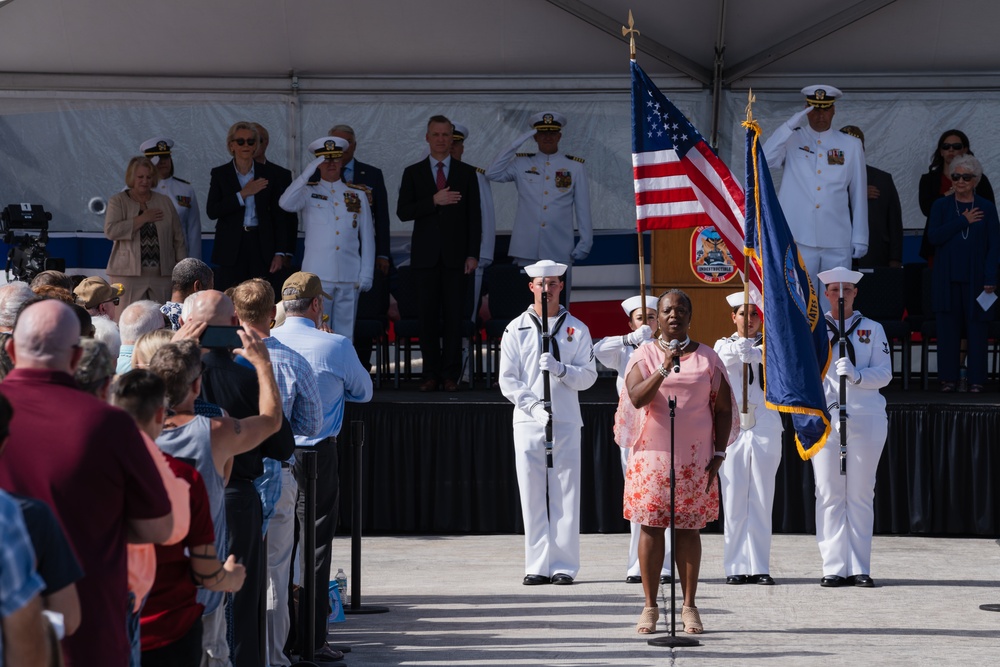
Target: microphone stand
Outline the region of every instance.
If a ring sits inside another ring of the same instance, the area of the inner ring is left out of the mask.
[[[670,593],[670,620],[669,624],[670,632],[669,636],[658,637],[647,640],[647,645],[663,647],[674,647],[701,646],[700,641],[691,637],[676,635],[676,582],[680,575],[678,570],[675,566],[672,570],[676,576],[671,578]],[[669,533],[671,546],[675,545],[675,491],[676,485],[675,462],[675,437],[674,433],[675,425],[676,396],[671,396],[667,398],[670,411],[670,528]]]
[[[553,424],[551,394],[550,374],[548,370],[543,370],[543,403],[549,417],[545,427],[545,445],[546,467],[553,468]],[[550,353],[550,337],[548,321],[548,293],[543,284],[543,290],[541,295],[542,323],[542,353]]]
[[[846,376],[841,375],[839,379],[839,399],[840,409],[839,413],[840,435],[840,475],[845,477],[847,461],[846,457],[847,451],[847,428],[848,416],[846,408],[847,394],[847,380]],[[839,353],[841,358],[846,357],[845,323],[844,310],[843,283],[841,282],[838,302],[839,306]]]

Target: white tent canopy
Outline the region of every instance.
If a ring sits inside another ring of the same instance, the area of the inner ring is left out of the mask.
[[[924,225],[916,205],[916,181],[928,164],[938,133],[952,126],[966,130],[988,174],[1000,170],[1000,132],[991,121],[1000,112],[1000,50],[993,45],[1000,4],[979,0],[950,5],[933,0],[752,0],[701,2],[650,0],[369,0],[361,4],[327,0],[176,0],[164,3],[138,3],[121,0],[16,0],[0,6],[0,144],[0,205],[20,201],[44,204],[54,215],[54,229],[100,231],[103,219],[87,211],[87,201],[120,190],[125,163],[146,137],[161,133],[174,137],[178,175],[194,183],[203,205],[210,168],[228,159],[223,144],[226,127],[239,118],[260,121],[272,131],[271,158],[296,170],[302,165],[301,147],[339,121],[359,130],[359,157],[384,168],[393,205],[400,172],[423,151],[423,124],[429,114],[442,112],[472,128],[465,159],[482,166],[524,128],[528,115],[552,107],[570,116],[562,148],[587,159],[597,228],[624,229],[634,225],[631,185],[628,48],[620,30],[631,8],[640,31],[638,61],[707,137],[717,119],[719,153],[738,175],[743,171],[742,120],[748,86],[758,95],[755,111],[767,134],[802,104],[796,90],[809,83],[828,83],[846,90],[834,125],[857,124],[866,131],[869,162],[895,174],[908,228]],[[500,229],[509,228],[514,202],[512,187],[495,186]],[[409,228],[394,220],[397,232]]]

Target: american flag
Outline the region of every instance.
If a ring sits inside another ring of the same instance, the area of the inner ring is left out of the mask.
[[[734,259],[743,257],[744,221],[745,202],[743,190],[739,182],[697,130],[673,104],[662,94],[636,62],[632,60],[633,154],[634,181],[638,233],[654,229],[671,229],[710,225],[718,230],[730,254]],[[754,265],[751,271],[751,283],[761,289],[759,269]]]

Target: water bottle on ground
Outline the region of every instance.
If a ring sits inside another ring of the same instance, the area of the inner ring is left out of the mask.
[[[347,583],[348,581],[347,576],[342,568],[338,568],[335,578],[338,588],[342,604],[346,606],[347,604]]]

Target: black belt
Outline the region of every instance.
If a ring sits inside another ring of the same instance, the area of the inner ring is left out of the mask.
[[[330,444],[336,444],[337,440],[336,436],[330,436],[322,439],[314,445],[310,446],[295,446],[296,450],[310,451],[315,450],[315,447],[321,444],[329,443]]]
[[[259,225],[257,226],[243,226],[243,231],[246,232],[254,232],[258,231],[259,227]]]

